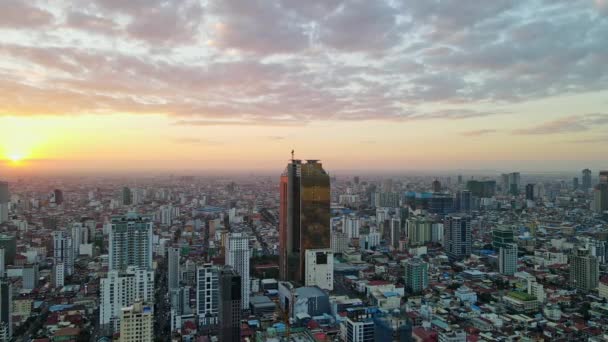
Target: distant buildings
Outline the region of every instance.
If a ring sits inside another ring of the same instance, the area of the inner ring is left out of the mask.
[[[432,225],[431,221],[424,217],[411,217],[406,220],[406,234],[409,244],[413,246],[417,246],[424,245],[432,240]]]
[[[514,242],[514,233],[512,228],[508,226],[497,226],[492,231],[492,246],[496,252],[502,247],[506,245]]]
[[[179,288],[180,284],[180,247],[170,247],[167,249],[168,259],[167,257],[168,263],[168,274],[167,278],[168,282],[168,287],[169,291],[175,290]]]
[[[592,174],[591,170],[587,169],[583,169],[585,170],[582,170],[582,186],[583,190],[588,191],[592,186]]]
[[[502,182],[502,188],[504,193],[512,195],[518,195],[521,185],[521,177],[519,172],[514,172],[507,174],[502,174],[501,178]]]
[[[304,164],[299,160],[293,160],[288,165],[280,180],[279,242],[279,270],[281,279],[294,281],[303,285],[305,274],[305,250],[310,249],[323,249],[331,247],[330,206],[330,178],[317,160],[309,160]]]
[[[131,189],[127,187],[123,187],[121,194],[121,201],[122,205],[128,206],[133,204],[133,193]]]
[[[15,236],[6,234],[0,234],[0,248],[4,249],[5,253],[5,265],[13,265],[15,261],[16,251],[16,240]]]
[[[597,257],[591,255],[590,250],[586,248],[580,248],[575,251],[575,253],[569,257],[569,280],[570,286],[583,291],[590,291],[595,289],[598,287],[599,277],[599,263]]]
[[[472,247],[472,238],[470,217],[462,216],[449,215],[445,217],[444,224],[444,248],[448,256],[452,259],[461,259],[470,256]]]
[[[535,192],[534,189],[535,185],[533,184],[527,184],[525,190],[526,200],[528,200],[532,201],[535,199],[534,192]]]
[[[9,216],[8,212],[9,208],[10,196],[9,190],[8,183],[3,181],[0,181],[0,224],[8,221]]]
[[[408,290],[412,293],[419,293],[425,290],[428,286],[428,264],[422,260],[418,258],[414,258],[406,261],[405,266],[405,285]]]
[[[241,288],[242,293],[240,297],[240,301],[243,309],[249,309],[250,285],[250,260],[251,255],[249,247],[249,238],[247,234],[243,233],[229,233],[227,242],[225,255],[226,257],[226,265],[231,266],[236,273],[240,275],[241,283],[240,290]]]
[[[466,186],[473,196],[480,198],[490,198],[494,196],[496,191],[496,181],[490,180],[492,181],[485,181],[469,180]]]
[[[63,264],[64,266],[65,275],[70,275],[73,273],[74,263],[74,248],[73,248],[71,235],[64,231],[54,231],[53,234],[54,256],[54,265]]]
[[[323,289],[331,291],[334,287],[334,272],[334,261],[333,252],[328,249],[310,249],[305,252],[306,271],[305,286],[317,286]]]
[[[514,275],[517,271],[518,249],[517,244],[511,243],[506,243],[499,247],[499,272],[504,275]]]
[[[146,216],[142,216],[132,213],[122,216],[116,216],[112,218],[111,225],[112,223],[109,239],[109,270],[125,270],[130,266],[136,266],[140,268],[148,269],[152,269],[152,223],[150,218]]]

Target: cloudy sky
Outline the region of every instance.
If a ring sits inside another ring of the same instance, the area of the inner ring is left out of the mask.
[[[0,157],[11,166],[10,158],[25,158],[28,167],[116,169],[156,168],[161,169],[282,169],[293,147],[300,158],[322,159],[331,169],[360,170],[515,168],[578,169],[605,163],[608,143],[608,0],[373,0],[1,0],[0,5]]]

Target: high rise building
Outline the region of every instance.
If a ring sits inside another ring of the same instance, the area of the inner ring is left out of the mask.
[[[347,234],[342,232],[332,232],[331,235],[331,249],[334,253],[338,254],[342,253],[348,249],[350,239],[349,238]]]
[[[54,204],[59,205],[63,204],[64,200],[63,191],[59,189],[56,189],[52,191],[49,196],[49,202]]]
[[[394,249],[398,249],[399,247],[399,243],[403,236],[402,235],[402,222],[400,218],[392,218],[389,222],[390,244]]]
[[[223,342],[241,342],[240,331],[242,306],[241,299],[242,292],[241,289],[241,276],[235,270],[230,267],[226,267],[220,271],[219,278],[219,295],[220,299],[219,308],[219,340]]]
[[[526,199],[529,200],[533,201],[534,199],[534,189],[535,185],[533,184],[527,184],[525,189]]]
[[[333,290],[334,274],[333,275],[334,267],[333,252],[329,249],[311,249],[306,250],[305,259],[306,264],[305,271],[306,269],[305,286],[317,286],[326,290]]]
[[[8,212],[9,208],[10,196],[8,183],[3,181],[0,181],[0,224],[8,221],[9,216]]]
[[[137,301],[130,306],[121,309],[121,315],[120,342],[129,342],[154,341],[154,319],[153,307],[145,304],[141,301]]]
[[[466,185],[468,190],[471,191],[472,196],[480,198],[490,198],[494,196],[496,191],[496,181],[485,181],[469,180]]]
[[[520,184],[521,183],[520,178],[520,173],[518,172],[514,172],[509,174],[508,175],[508,179],[509,183],[508,192],[512,195],[517,195],[519,194]]]
[[[85,244],[88,242],[86,241],[83,242],[83,233],[87,228],[83,226],[83,224],[79,222],[75,222],[73,223],[72,223],[70,231],[71,235],[73,251],[73,255],[76,257],[80,254],[80,245],[84,243]]]
[[[4,338],[9,337],[4,341],[9,341],[12,336],[12,307],[13,303],[12,298],[12,289],[11,282],[7,279],[0,279],[0,329]]]
[[[38,287],[39,275],[39,267],[37,263],[25,265],[22,270],[22,288],[30,290],[36,289]]]
[[[517,271],[518,248],[517,244],[511,243],[506,243],[499,248],[499,273],[506,275],[514,275]]]
[[[436,193],[440,193],[441,191],[441,182],[439,180],[435,179],[432,183],[432,192]]]
[[[465,216],[447,215],[444,220],[444,248],[448,256],[452,259],[462,259],[471,255],[472,242],[471,223],[469,217]]]
[[[152,269],[152,237],[153,231],[151,218],[147,216],[140,216],[134,213],[130,213],[124,216],[118,216],[112,217],[110,234],[109,239],[109,270],[124,270],[129,266],[135,266],[146,269]]]
[[[464,213],[468,213],[471,211],[472,207],[472,192],[469,190],[463,190],[457,192],[457,196],[456,200],[458,205],[456,209],[460,212]]]
[[[584,169],[582,172],[582,187],[584,191],[589,191],[589,190],[592,186],[592,174],[591,170],[587,169]]]
[[[602,184],[608,184],[608,170],[601,170],[599,173],[599,183]]]
[[[418,258],[413,258],[406,261],[405,268],[405,285],[408,290],[412,293],[419,293],[425,290],[428,286],[428,264],[422,260]]]
[[[406,225],[407,237],[409,244],[413,246],[417,246],[424,245],[432,240],[432,225],[431,221],[426,218],[422,217],[412,217],[406,220]]]
[[[358,217],[349,215],[346,215],[342,216],[342,222],[343,232],[347,234],[350,239],[354,238],[358,238],[360,233],[360,220]]]
[[[64,231],[55,231],[51,234],[53,235],[54,249],[54,264],[58,264],[63,263],[65,268],[65,275],[72,275],[73,271],[74,263],[74,250],[71,236],[68,232]]]
[[[180,247],[169,247],[167,250],[168,256],[167,261],[168,259],[168,277],[167,275],[168,283],[168,287],[169,291],[178,289],[180,285]]]
[[[514,242],[514,233],[512,228],[508,226],[497,226],[492,231],[492,245],[495,251],[498,251],[500,247],[502,247],[506,245]]]
[[[578,177],[574,177],[572,181],[572,185],[574,190],[578,190],[579,188],[579,179]]]
[[[16,254],[16,240],[15,236],[6,234],[0,234],[0,248],[4,249],[5,253],[5,265],[14,265],[15,258]]]
[[[288,165],[280,180],[279,261],[280,279],[294,281],[300,284],[304,283],[305,269],[305,250],[310,249],[323,249],[330,248],[331,233],[330,216],[330,178],[317,160],[309,160],[304,164],[299,160],[293,160]]]
[[[569,257],[569,278],[570,286],[583,291],[590,291],[595,289],[598,287],[599,279],[599,265],[598,258],[591,255],[590,250],[586,248],[580,248],[575,251],[575,253]]]
[[[239,274],[242,282],[240,287],[242,292],[240,299],[241,299],[242,309],[249,309],[250,285],[250,278],[249,274],[250,270],[250,260],[249,237],[244,233],[231,233],[228,237],[228,241],[226,245],[226,249],[225,253],[226,257],[226,264],[232,267],[235,272]]]
[[[64,286],[65,282],[66,269],[65,264],[64,262],[56,262],[53,266],[52,272],[53,284],[55,288],[61,288]]]
[[[463,179],[462,175],[458,175],[457,179],[458,185],[461,185],[463,181]]]
[[[106,278],[101,278],[100,283],[100,307],[99,322],[101,326],[117,331],[120,326],[120,314],[122,308],[131,305],[138,299],[150,304],[154,302],[154,271],[135,267],[130,267],[124,271],[115,270],[109,271]]]
[[[207,328],[218,324],[219,300],[219,271],[218,267],[210,263],[207,263],[196,267],[196,311],[199,321],[199,325]]]
[[[132,205],[133,203],[133,194],[130,188],[126,187],[123,187],[121,195],[121,203],[124,205]]]
[[[601,214],[608,210],[608,183],[600,183],[595,186],[593,190],[592,205],[591,209],[595,212]]]

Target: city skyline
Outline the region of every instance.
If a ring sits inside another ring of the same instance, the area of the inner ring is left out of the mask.
[[[99,0],[73,7],[66,1],[49,3],[11,0],[4,3],[0,19],[0,75],[0,172],[13,174],[75,171],[190,170],[238,170],[245,161],[256,171],[278,170],[287,158],[285,151],[295,149],[299,156],[314,156],[324,161],[329,170],[359,170],[362,165],[379,173],[397,170],[492,169],[516,168],[524,171],[577,170],[582,166],[600,169],[601,155],[606,154],[608,79],[603,67],[608,56],[603,39],[608,33],[608,1],[602,0],[515,3],[502,1],[480,4],[473,2],[372,1],[314,1],[306,5],[287,0],[242,2],[237,0],[214,1],[130,2]]]

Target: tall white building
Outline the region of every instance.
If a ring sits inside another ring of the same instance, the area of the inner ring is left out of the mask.
[[[334,276],[333,272],[334,268],[333,252],[328,249],[310,249],[305,252],[306,275],[305,276],[305,286],[317,286],[323,289],[329,290],[333,290],[333,284]]]
[[[219,271],[218,267],[209,263],[207,263],[196,267],[196,312],[199,319],[199,324],[205,327],[218,324],[219,304],[219,282],[218,275]]]
[[[121,317],[120,342],[129,342],[154,341],[154,332],[153,321],[154,315],[152,306],[146,305],[141,301],[137,301],[133,305],[121,309]]]
[[[500,247],[499,252],[499,273],[506,275],[513,275],[517,270],[517,265],[518,249],[517,244],[513,243],[508,243]]]
[[[180,247],[169,247],[167,251],[168,257],[168,287],[169,291],[178,289],[180,285]]]
[[[134,213],[130,213],[124,216],[117,216],[112,218],[112,223],[109,240],[109,270],[124,270],[130,266],[135,266],[146,269],[152,269],[152,249],[153,227],[150,217],[144,216],[140,216]]]
[[[60,262],[53,264],[53,270],[52,274],[53,278],[53,284],[55,288],[59,288],[64,286],[65,282],[65,263],[61,262]]]
[[[332,232],[331,235],[331,248],[334,253],[342,253],[348,249],[349,243],[349,239],[347,234],[342,232]]]
[[[342,217],[343,228],[343,232],[347,234],[349,239],[356,238],[358,238],[360,233],[359,234],[360,228],[360,219],[357,217],[348,215],[347,217],[346,215]]]
[[[133,304],[137,298],[147,303],[154,303],[154,272],[150,270],[133,267],[129,267],[125,272],[116,270],[109,271],[106,278],[102,278],[100,282],[100,308],[99,321],[100,325],[105,326],[109,325],[116,331],[120,325],[120,314],[122,308]]]
[[[232,267],[241,277],[241,289],[242,295],[241,297],[242,309],[249,309],[250,285],[250,279],[249,272],[250,258],[249,239],[246,233],[232,233],[228,235],[226,246],[226,265],[232,266]]]
[[[74,251],[71,236],[67,232],[63,231],[56,231],[52,232],[54,244],[54,264],[64,263],[64,267],[65,275],[70,275],[73,273],[74,255]]]
[[[431,241],[434,242],[439,243],[443,243],[444,237],[444,227],[443,223],[433,223],[431,227]]]

